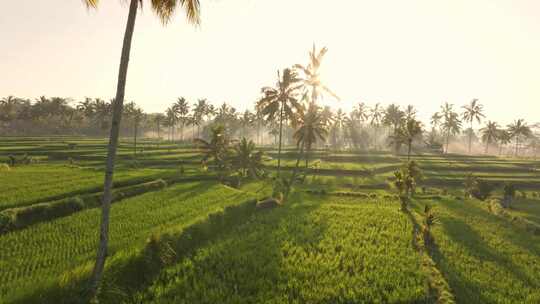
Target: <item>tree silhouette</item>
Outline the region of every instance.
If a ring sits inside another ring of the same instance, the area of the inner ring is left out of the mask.
[[[475,120],[479,123],[481,123],[481,118],[485,117],[483,113],[483,106],[478,103],[478,99],[473,99],[469,104],[462,107],[464,110],[462,117],[464,121],[470,123],[469,139],[468,146],[468,153],[471,154],[471,149],[473,130],[473,123]]]
[[[523,137],[529,137],[533,134],[530,128],[523,119],[519,119],[517,120],[516,120],[512,123],[508,125],[508,131],[510,135],[515,141],[515,156],[518,157],[519,155],[519,151],[520,139]]]
[[[265,117],[267,121],[272,121],[279,120],[279,133],[278,160],[277,175],[279,178],[280,172],[283,126],[283,120],[286,118],[293,119],[295,114],[301,107],[298,98],[298,91],[300,87],[299,83],[300,81],[295,71],[287,68],[283,70],[283,77],[278,70],[278,79],[276,87],[263,87],[262,90],[263,97],[258,102],[257,106],[261,114]]]

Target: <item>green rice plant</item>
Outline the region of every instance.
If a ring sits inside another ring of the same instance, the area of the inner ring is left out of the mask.
[[[75,269],[91,264],[94,258],[98,238],[99,216],[100,209],[90,209],[78,212],[70,216],[34,225],[22,230],[16,231],[0,236],[0,297],[9,303],[18,299],[23,303],[40,303],[38,294],[60,288],[60,278]],[[209,214],[221,210],[227,206],[240,203],[249,197],[248,194],[211,182],[177,184],[157,192],[152,192],[124,200],[120,203],[112,205],[111,211],[110,242],[110,255],[114,261],[116,256],[129,256],[131,252],[141,249],[150,235],[156,233],[181,230],[185,226],[195,222]]]
[[[103,183],[103,172],[101,171],[66,166],[62,164],[40,164],[29,166],[17,166],[11,169],[8,174],[0,174],[0,211],[4,209],[27,206],[38,203],[53,201],[69,197],[91,193],[101,192]],[[126,186],[150,181],[161,177],[165,178],[175,174],[174,170],[170,169],[161,170],[159,169],[140,169],[138,170],[118,170],[115,174],[115,187]]]
[[[425,303],[429,299],[425,274],[419,270],[420,258],[410,244],[412,225],[406,216],[390,205],[382,205],[369,201],[359,203],[359,198],[343,198],[333,197],[329,200],[310,197],[298,204],[299,197],[291,197],[289,205],[253,215],[250,220],[198,250],[175,265],[164,270],[149,288],[135,295],[130,302],[143,303]]]
[[[487,204],[474,199],[469,200],[466,204],[458,204],[449,197],[445,197],[437,203],[437,216],[439,224],[432,227],[431,231],[437,243],[431,250],[431,255],[438,268],[447,280],[456,299],[456,303],[537,303],[540,298],[540,243],[537,236],[525,233],[509,221],[489,212]],[[420,213],[424,205],[424,201],[413,203],[415,210]]]

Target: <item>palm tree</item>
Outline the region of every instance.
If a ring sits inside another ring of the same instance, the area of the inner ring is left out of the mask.
[[[374,148],[377,149],[377,137],[380,125],[383,119],[384,113],[380,103],[376,103],[370,110],[370,115],[371,119],[370,120],[370,124],[372,127],[374,131]]]
[[[197,126],[197,137],[200,137],[200,127],[201,125],[204,121],[204,117],[206,114],[208,109],[208,105],[207,100],[203,98],[204,99],[198,99],[198,103],[194,104],[193,111],[193,116],[195,119],[195,123]]]
[[[335,148],[341,147],[341,145],[343,142],[343,127],[346,121],[346,114],[340,109],[338,109],[333,119],[333,127],[334,139],[336,147]],[[326,125],[328,125],[327,122]]]
[[[166,113],[167,123],[169,127],[169,140],[174,141],[174,130],[176,125],[177,119],[177,112],[174,106],[174,105],[166,109]]]
[[[382,123],[393,128],[393,136],[397,138],[399,135],[399,131],[400,127],[404,120],[405,114],[398,106],[394,104],[390,104],[385,110]],[[398,141],[394,141],[394,148],[396,155],[399,149],[400,144]]]
[[[517,120],[516,120],[508,126],[508,131],[510,134],[511,138],[514,138],[515,142],[515,156],[517,157],[519,154],[519,150],[520,140],[522,136],[524,137],[528,137],[532,135],[531,129],[530,128],[525,122],[523,119],[519,119]]]
[[[497,141],[497,138],[499,134],[499,127],[497,123],[496,122],[488,121],[485,127],[480,130],[482,134],[482,141],[486,143],[485,150],[485,154],[488,154],[489,145]]]
[[[339,101],[340,99],[336,94],[331,91],[328,87],[321,82],[319,71],[322,59],[328,50],[325,46],[317,52],[316,48],[314,43],[313,48],[309,53],[310,60],[307,66],[304,66],[300,64],[295,64],[294,68],[299,70],[303,72],[304,78],[301,80],[306,90],[306,95],[310,95],[311,99],[310,100],[311,103],[316,103],[318,98],[322,96],[324,92],[325,93],[329,94]]]
[[[188,114],[189,114],[189,104],[184,97],[179,97],[174,105],[174,109],[176,116],[180,122],[180,134],[181,132],[180,140],[183,141],[184,139],[184,127],[186,123],[186,119]]]
[[[463,120],[470,123],[469,137],[468,148],[468,153],[471,154],[471,149],[473,130],[473,123],[475,119],[479,123],[481,123],[481,119],[486,116],[483,113],[483,106],[478,103],[478,99],[473,99],[469,104],[462,107],[464,111],[462,115]]]
[[[446,146],[445,153],[448,153],[449,141],[450,136],[459,134],[461,127],[461,122],[457,113],[453,109],[453,105],[447,102],[441,107],[441,111],[443,118],[443,122],[441,127],[445,135]]]
[[[262,90],[263,97],[258,102],[257,106],[267,121],[272,121],[279,120],[279,135],[278,158],[277,176],[279,177],[280,173],[280,163],[282,143],[283,123],[284,118],[293,119],[295,112],[302,108],[298,100],[297,92],[300,87],[298,84],[300,81],[295,71],[288,68],[283,70],[283,76],[281,77],[278,70],[278,81],[276,87],[263,87]]]
[[[365,103],[361,102],[356,105],[356,106],[353,110],[353,114],[354,118],[355,118],[362,123],[363,123],[368,120],[369,116],[369,110]]]
[[[299,111],[296,123],[299,127],[293,135],[293,137],[296,141],[298,147],[301,147],[299,155],[305,150],[306,151],[305,156],[306,168],[308,167],[309,161],[309,152],[313,144],[317,142],[318,139],[324,142],[328,134],[327,126],[321,114],[320,108],[311,102],[307,111]]]
[[[158,140],[158,146],[159,148],[159,143],[161,139],[160,134],[160,130],[162,125],[166,118],[163,114],[159,113],[156,113],[154,117],[154,122],[156,125],[157,134]]]
[[[248,140],[244,137],[239,143],[234,146],[235,155],[233,159],[233,163],[241,170],[240,172],[242,176],[246,177],[249,172],[253,177],[258,177],[263,170],[263,165],[262,160],[263,152],[261,151],[255,152],[255,144],[252,140]]]
[[[439,112],[436,112],[431,116],[430,121],[432,128],[432,132],[436,132],[434,131],[440,126],[441,122],[441,121],[443,117]]]
[[[405,108],[404,115],[405,113],[405,118],[408,122],[408,120],[416,119],[417,111],[413,105],[409,105]]]
[[[409,118],[411,119],[408,119],[403,127],[400,132],[404,142],[406,142],[408,148],[407,161],[409,161],[411,152],[412,143],[414,139],[422,134],[422,127],[421,122],[413,118]]]
[[[247,129],[250,125],[251,127],[255,121],[255,118],[253,114],[248,110],[246,110],[240,118],[240,121],[239,121],[242,128],[242,137],[246,137]]]
[[[259,146],[263,144],[264,140],[264,133],[261,134],[261,128],[263,128],[265,124],[264,117],[261,112],[260,109],[255,106],[255,120],[257,128],[257,143]]]
[[[512,138],[512,137],[509,131],[504,129],[499,129],[499,131],[497,135],[497,139],[499,142],[499,156],[501,156],[503,151],[504,146],[505,146],[511,142]]]
[[[133,105],[129,108],[129,113],[127,113],[133,120],[134,131],[133,135],[134,137],[134,158],[136,158],[137,150],[137,142],[138,130],[140,123],[143,119],[145,115],[141,108],[137,107],[134,103],[130,103]]]
[[[130,0],[128,18],[123,43],[120,62],[117,89],[113,109],[112,122],[107,157],[103,196],[99,246],[90,286],[90,294],[92,298],[96,298],[98,289],[100,284],[107,254],[109,231],[109,219],[116,151],[117,149],[125,90],[128,66],[132,39],[138,7],[142,0]],[[151,7],[164,24],[168,23],[174,14],[177,7],[180,6],[185,10],[188,22],[194,24],[200,24],[200,9],[198,0],[151,0]],[[99,0],[83,0],[87,7],[97,7]]]
[[[202,161],[205,166],[210,159],[215,166],[215,168],[219,175],[220,179],[222,179],[226,173],[229,168],[230,154],[230,139],[226,136],[225,132],[225,128],[221,125],[217,125],[212,128],[209,141],[199,138],[194,139],[194,143],[199,145],[199,148],[201,148],[205,154]]]

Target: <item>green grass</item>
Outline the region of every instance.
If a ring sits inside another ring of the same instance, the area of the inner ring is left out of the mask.
[[[509,210],[512,214],[520,216],[524,218],[540,225],[540,201],[537,199],[525,199],[517,198],[512,204],[512,208]]]
[[[428,202],[435,207],[435,212],[440,220],[440,225],[436,226],[433,231],[437,245],[433,251],[432,256],[437,266],[449,283],[458,303],[540,303],[540,297],[540,238],[523,232],[515,227],[510,223],[488,212],[485,203],[474,200],[456,201],[447,198],[436,202]],[[426,201],[416,204],[417,212]]]
[[[419,271],[419,258],[411,244],[412,223],[399,210],[398,204],[394,202],[360,201],[347,198],[329,197],[325,199],[309,197],[305,201],[268,211],[262,211],[255,215],[245,224],[238,227],[221,238],[198,250],[193,256],[162,272],[155,284],[137,296],[139,301],[146,303],[415,303],[423,303],[428,297],[425,285],[426,276]]]
[[[44,286],[61,278],[62,274],[74,268],[91,262],[94,257],[97,246],[100,212],[99,208],[79,212],[71,216],[32,226],[27,229],[0,236],[0,298],[11,298],[29,293],[36,288]],[[110,242],[110,252],[112,256],[142,247],[147,237],[153,233],[178,229],[228,205],[242,202],[249,196],[242,192],[210,182],[192,183],[175,185],[158,192],[149,193],[125,200],[112,206],[111,213]]]
[[[0,175],[0,210],[15,207],[27,206],[39,202],[43,202],[89,192],[97,192],[101,191],[104,179],[104,175],[103,171],[87,169],[83,169],[62,164],[36,164],[32,165],[24,165],[12,167],[9,171],[3,171]],[[128,182],[131,180],[139,182],[148,181],[172,174],[173,170],[139,169],[137,170],[117,170],[115,173],[115,183],[122,183]]]

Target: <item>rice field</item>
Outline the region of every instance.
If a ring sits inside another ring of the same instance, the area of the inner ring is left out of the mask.
[[[237,222],[227,230],[210,236],[174,263],[155,270],[158,274],[149,281],[139,282],[132,289],[102,298],[103,303],[270,303],[452,303],[437,301],[437,291],[432,289],[432,272],[426,270],[424,254],[414,245],[414,223],[400,208],[392,184],[393,171],[400,167],[405,157],[385,153],[313,151],[308,172],[285,205],[274,209],[258,211]],[[519,192],[508,213],[540,225],[540,174],[537,160],[481,156],[424,154],[412,156],[424,172],[412,210],[420,220],[424,204],[433,205],[438,222],[432,230],[436,246],[427,252],[457,303],[540,303],[540,237],[517,227],[512,221],[491,213],[486,202],[464,198],[463,181],[471,173],[495,186],[493,196],[500,196],[504,182],[513,182]],[[105,277],[111,283],[131,279],[123,277],[128,273],[136,278],[145,276],[140,268],[114,273],[115,266],[129,267],[131,257],[140,257],[151,236],[187,231],[197,223],[206,223],[227,206],[235,206],[250,198],[263,198],[272,194],[271,180],[244,180],[237,189],[204,178],[213,176],[200,165],[201,151],[188,145],[142,141],[135,157],[130,140],[121,141],[115,179],[116,187],[135,185],[162,178],[177,181],[165,188],[122,199],[112,206],[110,256]],[[47,303],[47,296],[56,293],[61,299],[65,281],[81,270],[86,276],[91,268],[97,246],[100,210],[89,208],[75,211],[66,216],[38,222],[22,229],[0,234],[0,303]],[[17,159],[32,157],[33,162],[0,167],[0,211],[12,208],[24,208],[102,191],[106,141],[101,139],[69,137],[45,138],[1,138],[0,143],[0,162],[8,163],[10,154]],[[277,167],[276,150],[266,147],[265,168],[272,174]],[[281,164],[292,168],[296,163],[294,150],[285,148]],[[328,193],[364,193],[355,197],[305,194],[312,190],[324,190]],[[66,293],[65,303],[76,302],[71,293]],[[183,182],[180,177],[194,177]]]

